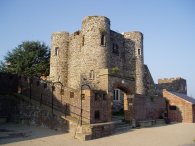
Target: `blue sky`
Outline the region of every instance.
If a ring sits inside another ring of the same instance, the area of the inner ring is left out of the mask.
[[[141,31],[144,35],[144,59],[150,70],[155,82],[157,82],[157,78],[163,78],[176,77],[180,76],[187,79],[188,91],[188,95],[195,97],[195,18],[195,0],[123,0],[63,0],[0,0],[0,60],[3,60],[3,58],[9,50],[11,50],[17,46],[23,41],[28,40],[39,40],[44,42],[50,46],[51,33],[57,31],[66,31],[73,32],[80,29],[82,20],[84,16],[93,15],[100,15],[107,16],[111,21],[111,29],[112,29],[118,32],[133,31]]]

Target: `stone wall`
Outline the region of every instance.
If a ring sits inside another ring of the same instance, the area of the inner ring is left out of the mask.
[[[81,109],[81,105],[80,90],[76,90],[69,88],[63,86],[59,83],[45,82],[47,81],[39,80],[38,78],[34,78],[30,80],[29,78],[22,77],[19,81],[20,89],[21,87],[21,91],[20,93],[31,98],[36,100],[40,102],[40,104],[45,104],[64,113],[66,115],[70,115],[77,118],[80,116]],[[90,97],[86,95],[86,100],[83,101],[83,120],[89,123],[90,121]]]
[[[32,78],[30,79],[25,77],[21,77],[19,81],[19,85],[20,91],[21,94],[27,96],[31,99],[33,99],[37,101],[41,104],[45,104],[50,107],[54,109],[58,110],[62,112],[66,115],[69,115],[78,119],[80,118],[81,114],[81,94],[80,90],[77,90],[65,87],[60,84],[61,83],[56,82],[54,83],[41,80],[37,78]],[[95,123],[111,121],[111,116],[109,112],[110,111],[109,107],[110,101],[107,95],[107,91],[95,90],[91,90],[85,87],[82,88],[82,93],[84,96],[84,98],[82,98],[82,121],[86,122],[87,123]],[[95,113],[99,112],[99,117],[95,117]]]
[[[105,91],[94,91],[92,92],[91,101],[91,106],[90,110],[91,116],[91,123],[94,123],[107,122],[111,121],[111,117],[110,108],[111,108],[109,104],[110,104],[110,100]],[[99,113],[99,118],[97,114]]]
[[[5,73],[0,73],[0,93],[10,93],[17,92],[17,86],[18,84],[17,79],[18,81],[18,76],[13,74]]]
[[[159,119],[161,114],[166,111],[166,104],[164,98],[157,96],[143,96],[137,95],[133,100],[133,105],[134,117],[136,121],[149,120],[154,120]]]
[[[110,33],[110,48],[108,48],[109,54],[108,53],[109,57],[108,62],[109,69],[117,68],[120,72],[129,72],[125,74],[130,74],[130,69],[129,71],[130,66],[127,66],[126,62],[128,63],[130,62],[126,61],[127,54],[125,53],[127,53],[125,49],[125,43],[124,36],[122,34],[112,31]]]
[[[158,95],[159,94],[157,88],[156,89],[156,84],[155,84],[151,74],[147,65],[144,65],[144,83],[145,91],[146,95],[150,96],[151,94],[151,96]]]
[[[69,126],[69,122],[61,118],[61,115],[63,114],[56,114],[56,113],[51,111],[51,109],[44,105],[40,105],[38,102],[31,99],[31,105],[29,99],[21,96],[19,96],[17,97],[20,102],[19,107],[18,122],[29,125],[38,126],[49,127],[47,128],[64,131],[69,131],[70,127]]]
[[[12,95],[14,94],[1,94],[0,97],[0,118],[5,118],[6,120],[4,121],[9,122],[14,122],[16,118],[15,118],[17,114],[18,116],[19,112],[19,107],[18,109],[19,102],[15,96]]]
[[[169,118],[171,121],[182,122],[186,122],[190,123],[195,121],[192,120],[194,119],[193,114],[194,116],[193,109],[193,105],[189,102],[188,102],[173,94],[172,94],[169,92],[165,90],[163,90],[163,97],[167,99],[169,104],[169,107],[171,106],[176,106],[176,109],[171,109],[169,108],[168,113]]]
[[[171,91],[180,93],[187,94],[187,85],[186,80],[180,77],[176,77],[178,78],[170,78],[158,79],[158,87],[161,89],[165,89]]]

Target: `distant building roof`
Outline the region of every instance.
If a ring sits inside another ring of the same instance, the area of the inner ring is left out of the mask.
[[[195,104],[195,99],[184,94],[179,93],[175,92],[167,91],[169,92],[187,101],[193,104]]]

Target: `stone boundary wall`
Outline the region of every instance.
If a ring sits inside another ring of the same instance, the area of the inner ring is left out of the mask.
[[[39,102],[36,101],[32,99],[31,98],[31,102],[28,97],[25,97],[21,95],[16,95],[16,96],[19,101],[19,113],[17,117],[17,121],[20,123],[33,126],[40,126],[62,131],[66,131],[66,132],[70,131],[69,122],[70,121],[61,118],[62,112],[61,114],[57,114],[56,111],[54,112],[51,111],[51,109],[44,105],[40,105]]]
[[[18,81],[17,83],[18,78],[17,75],[13,74],[5,73],[0,73],[0,93],[10,93],[17,92],[17,91]]]
[[[134,104],[133,108],[135,119],[136,121],[149,120],[154,120],[159,119],[160,115],[166,110],[166,106],[165,99],[161,97],[157,96],[142,96],[138,95],[136,96],[135,97],[133,103]]]
[[[24,77],[20,77],[19,80],[19,90],[18,92],[23,95],[27,96],[31,99],[35,99],[35,100],[39,101],[40,105],[45,104],[54,109],[58,110],[62,112],[66,115],[69,115],[73,117],[79,118],[80,116],[81,107],[80,96],[80,91],[78,90],[71,89],[63,86],[59,83],[55,82],[54,83],[42,80],[38,78],[34,77],[30,79],[31,78]],[[89,98],[91,97],[86,97],[86,101],[85,99],[82,104],[83,106],[83,120],[89,123],[90,121],[90,102]]]
[[[30,79],[31,78],[21,77],[19,80],[19,93],[28,97],[36,100],[40,102],[40,104],[45,104],[49,106],[54,109],[58,110],[62,112],[66,115],[69,115],[78,119],[79,119],[81,115],[81,92],[79,89],[77,90],[65,87],[60,84],[61,83],[55,82],[51,82],[45,81],[35,77]],[[110,121],[110,117],[108,112],[108,104],[110,101],[108,98],[107,94],[105,91],[97,90],[91,90],[83,88],[82,93],[85,97],[82,101],[82,121],[86,122],[87,123],[93,123],[106,122]],[[95,117],[95,113],[99,112],[99,116]]]

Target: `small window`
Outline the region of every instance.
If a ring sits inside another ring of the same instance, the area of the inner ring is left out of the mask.
[[[141,49],[138,49],[138,55],[141,55]]]
[[[58,56],[59,54],[59,47],[56,47],[55,50],[55,56]]]
[[[74,92],[70,92],[70,98],[74,98]]]
[[[95,77],[94,70],[90,70],[89,77],[89,79],[93,80]]]
[[[82,46],[84,46],[85,42],[85,36],[83,36],[82,39]]]
[[[169,106],[169,110],[176,110],[176,106]]]
[[[100,112],[99,111],[95,111],[95,120],[99,120],[100,118]]]
[[[103,33],[101,36],[101,45],[105,46],[105,35]]]
[[[12,80],[13,78],[13,76],[9,76],[9,79]]]

